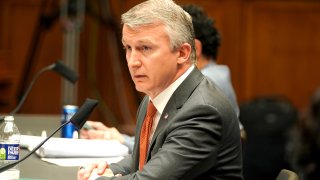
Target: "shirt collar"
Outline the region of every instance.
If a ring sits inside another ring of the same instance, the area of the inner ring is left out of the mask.
[[[157,96],[153,99],[150,99],[153,103],[159,113],[162,114],[163,111],[167,103],[171,97],[174,92],[186,78],[192,71],[195,67],[193,64],[187,71],[183,74],[174,82]]]

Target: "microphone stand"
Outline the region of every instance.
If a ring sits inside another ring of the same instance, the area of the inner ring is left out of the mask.
[[[20,109],[26,98],[33,86],[36,81],[37,78],[42,74],[47,71],[52,69],[55,65],[56,64],[51,64],[53,65],[50,65],[42,69],[38,72],[36,73],[27,89],[26,90],[24,94],[21,98],[18,105],[17,104],[16,108],[12,110],[12,111],[8,114],[13,115]]]
[[[25,101],[33,86],[40,75],[47,71],[52,70],[57,73],[61,76],[66,79],[70,82],[74,84],[78,80],[79,76],[78,74],[77,74],[65,65],[60,61],[56,61],[56,62],[43,68],[34,75],[36,76],[33,77],[31,82],[24,93],[20,100],[18,104],[9,114],[12,115],[16,114],[18,112]],[[4,116],[1,116],[0,119],[0,123],[3,119],[4,121]]]
[[[27,89],[21,98],[18,104],[18,105],[8,114],[13,115],[20,109],[26,98],[33,86],[39,76],[45,72],[52,69],[54,66],[54,64],[50,65],[42,69],[38,72],[36,74],[33,78]],[[1,123],[4,119],[4,116],[0,116],[0,121]]]

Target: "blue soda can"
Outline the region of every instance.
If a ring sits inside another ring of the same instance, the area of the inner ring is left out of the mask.
[[[72,116],[77,112],[78,108],[78,106],[72,105],[64,105],[63,107],[63,111],[61,120],[61,124],[63,124],[71,119]],[[73,138],[74,132],[78,130],[76,128],[71,122],[67,124],[61,129],[61,137],[64,138]]]

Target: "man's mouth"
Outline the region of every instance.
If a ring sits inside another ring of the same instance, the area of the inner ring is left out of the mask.
[[[144,75],[134,75],[134,79],[138,81],[139,81],[146,78],[148,76]]]
[[[145,75],[134,75],[134,78],[145,78],[147,76]]]

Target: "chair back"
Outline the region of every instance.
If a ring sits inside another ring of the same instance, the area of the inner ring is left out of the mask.
[[[243,164],[243,175],[245,180],[268,180],[276,178],[281,170],[290,168],[289,163],[286,158],[286,146],[288,142],[288,136],[291,128],[295,123],[297,119],[297,110],[289,100],[281,96],[267,96],[263,97],[259,97],[240,105],[240,114],[239,118],[244,127],[247,136],[246,140],[243,144],[244,149]]]

